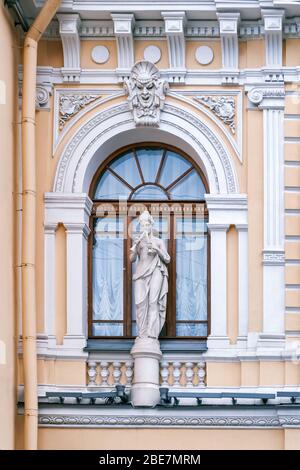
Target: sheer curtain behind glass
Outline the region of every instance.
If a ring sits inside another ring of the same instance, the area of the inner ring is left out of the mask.
[[[93,334],[99,336],[119,336],[123,334],[123,235],[123,221],[118,217],[114,218],[109,218],[97,219],[94,235],[93,258],[93,320],[104,320],[107,322],[97,323],[93,323]],[[120,323],[114,323],[111,321],[117,321]]]

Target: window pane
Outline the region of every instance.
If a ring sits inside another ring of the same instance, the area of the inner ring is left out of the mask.
[[[93,320],[123,320],[123,222],[121,218],[117,217],[108,217],[96,219],[94,234],[93,257]]]
[[[192,321],[207,320],[207,238],[204,232],[205,226],[204,219],[201,218],[193,219],[185,217],[183,218],[178,218],[176,222],[176,319],[180,320]]]
[[[126,181],[134,188],[142,183],[136,162],[136,161],[132,152],[124,155],[116,159],[109,167]]]
[[[205,188],[201,179],[197,172],[193,169],[190,173],[181,180],[173,187],[170,190],[171,199],[178,200],[204,200]]]
[[[94,323],[92,329],[92,335],[95,336],[123,336],[123,326],[122,324],[114,323]]]
[[[95,199],[127,199],[130,193],[130,189],[113,175],[107,171],[103,175],[96,189],[95,195]]]
[[[166,194],[162,189],[157,186],[151,185],[147,185],[141,187],[133,194],[132,199],[139,200],[137,199],[144,200],[163,200],[167,199],[167,195]]]
[[[207,324],[205,323],[177,323],[176,328],[176,336],[201,336],[206,337],[207,335]]]
[[[161,175],[159,183],[166,188],[168,186],[188,169],[192,166],[186,159],[175,153],[167,150],[165,160],[163,166]]]
[[[145,182],[155,182],[157,174],[163,153],[163,149],[146,148],[144,149],[136,149],[136,153],[140,163]]]

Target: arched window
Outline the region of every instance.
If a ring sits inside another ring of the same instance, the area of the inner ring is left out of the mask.
[[[136,336],[135,308],[132,284],[132,277],[135,267],[129,260],[129,253],[133,238],[139,230],[138,216],[145,209],[149,210],[155,221],[155,228],[159,237],[163,238],[171,258],[169,268],[169,288],[166,324],[160,335],[165,338],[206,338],[208,334],[208,250],[207,217],[204,195],[207,191],[202,173],[186,155],[174,148],[152,144],[143,144],[128,148],[110,157],[99,169],[94,179],[90,194],[93,200],[93,210],[91,224],[92,233],[90,250],[89,331],[89,338],[106,337],[121,337],[130,338]]]

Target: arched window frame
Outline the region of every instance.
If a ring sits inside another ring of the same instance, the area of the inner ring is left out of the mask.
[[[140,148],[148,147],[164,149],[164,154],[168,151],[174,152],[181,156],[189,162],[191,166],[178,180],[182,178],[195,168],[201,179],[205,188],[205,193],[209,192],[207,181],[201,169],[191,157],[181,150],[173,146],[155,142],[141,142],[120,148],[109,156],[100,166],[94,176],[90,187],[89,196],[93,202],[93,207],[90,222],[91,236],[89,240],[88,259],[88,337],[92,339],[130,339],[135,338],[131,335],[127,335],[129,324],[131,329],[131,301],[126,300],[124,303],[124,316],[125,334],[122,336],[98,336],[92,335],[93,293],[92,289],[93,281],[92,248],[93,250],[93,221],[96,211],[98,204],[119,204],[119,200],[103,199],[95,199],[94,196],[96,188],[101,178],[112,162],[127,152]],[[163,337],[163,339],[181,339],[185,340],[190,339],[206,339],[210,332],[210,238],[209,231],[207,231],[207,319],[207,334],[204,336],[186,336],[180,337],[175,335],[176,321],[176,309],[175,305],[176,291],[176,279],[175,262],[172,265],[170,274],[166,328],[173,333]],[[208,213],[205,198],[196,201],[188,200],[171,200],[169,196],[167,200],[137,200],[131,199],[132,195],[138,188],[151,183],[143,183],[133,189],[125,203],[128,204],[140,204],[166,203],[181,204],[185,203],[194,204],[205,204],[205,220],[208,221]],[[125,251],[126,255],[124,269],[130,276],[124,276],[124,286],[125,292],[131,292],[131,266],[129,259],[129,251],[131,244],[130,238],[126,245]],[[174,230],[174,222],[170,222],[170,228],[171,232],[170,243],[174,242],[174,237],[172,233]],[[175,186],[174,180],[169,186]],[[171,249],[171,257],[175,250]]]

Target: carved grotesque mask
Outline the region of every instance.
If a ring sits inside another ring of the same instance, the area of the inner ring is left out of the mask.
[[[133,114],[136,125],[146,125],[159,126],[160,112],[162,108],[168,86],[166,82],[159,79],[159,70],[151,63],[146,61],[142,61],[135,64],[131,72],[131,78],[125,82],[125,87]]]

